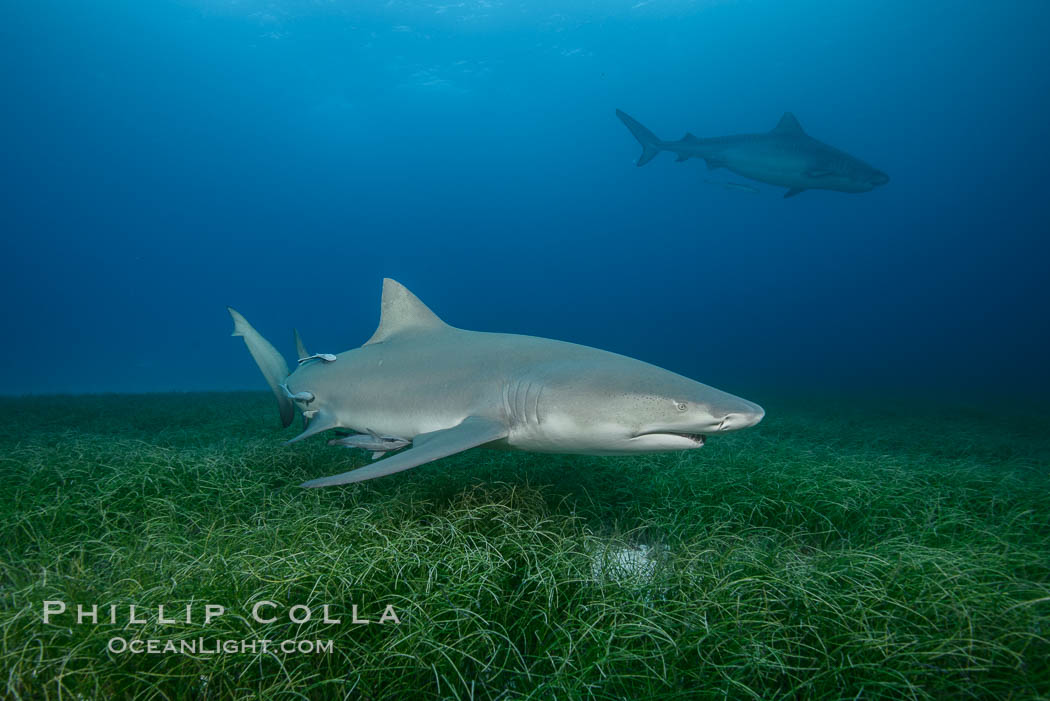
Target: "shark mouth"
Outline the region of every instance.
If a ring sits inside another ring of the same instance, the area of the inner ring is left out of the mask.
[[[686,439],[692,442],[697,447],[701,447],[705,445],[706,439],[706,435],[700,434],[676,432],[662,431],[657,431],[649,433],[639,434],[638,438],[645,436],[673,436]]]
[[[672,433],[671,435],[679,436],[690,440],[697,444],[698,448],[704,446],[706,441],[706,436],[702,434],[678,433]]]

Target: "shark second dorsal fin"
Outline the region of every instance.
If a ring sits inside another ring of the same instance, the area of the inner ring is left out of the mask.
[[[798,119],[790,112],[785,112],[776,126],[771,132],[784,135],[802,136],[806,135]]]
[[[409,330],[444,329],[448,325],[434,314],[429,308],[404,286],[388,277],[383,282],[380,323],[374,334],[364,345],[380,343],[397,334]]]
[[[300,361],[310,356],[297,329],[293,328],[298,358]]]

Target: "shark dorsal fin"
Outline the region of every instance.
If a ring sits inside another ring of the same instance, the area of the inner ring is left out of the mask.
[[[447,324],[434,314],[429,308],[404,286],[386,277],[383,282],[380,323],[375,333],[364,345],[378,343],[406,330],[421,330],[446,328]]]
[[[790,112],[785,112],[776,126],[772,131],[777,134],[799,136],[806,135],[798,119]]]

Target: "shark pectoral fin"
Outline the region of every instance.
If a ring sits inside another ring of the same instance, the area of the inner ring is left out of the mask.
[[[311,488],[340,485],[368,480],[402,471],[452,455],[507,436],[508,428],[500,422],[472,415],[456,426],[450,428],[418,435],[413,441],[413,447],[407,450],[373,464],[340,474],[304,482],[301,487]]]
[[[806,188],[791,188],[784,194],[784,198],[789,198],[804,192]]]

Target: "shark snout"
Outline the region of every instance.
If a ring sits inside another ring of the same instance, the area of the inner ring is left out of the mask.
[[[757,405],[752,404],[746,408],[733,411],[727,414],[723,417],[717,430],[722,432],[742,429],[754,426],[762,420],[765,414],[764,409]]]
[[[888,175],[878,170],[870,179],[869,181],[872,186],[875,187],[884,185],[888,183],[890,179]]]

